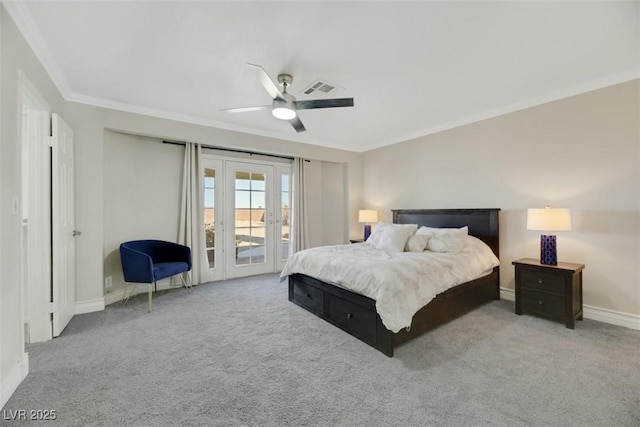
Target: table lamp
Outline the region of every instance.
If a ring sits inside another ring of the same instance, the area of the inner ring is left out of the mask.
[[[378,221],[378,212],[375,210],[359,210],[359,217],[358,221],[361,223],[365,223],[364,230],[364,240],[367,240],[371,233],[371,223],[374,223]]]
[[[541,235],[540,246],[540,263],[547,265],[557,265],[557,253],[556,236],[548,233],[552,231],[567,231],[572,229],[571,223],[570,210],[563,208],[552,208],[548,207],[540,209],[538,208],[528,209],[527,218],[527,230],[539,230],[547,232]]]

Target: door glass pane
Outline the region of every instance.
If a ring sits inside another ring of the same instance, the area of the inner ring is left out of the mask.
[[[291,175],[287,173],[281,173],[281,219],[280,242],[280,247],[282,260],[287,260],[289,255],[290,222],[290,205],[291,201],[290,182]]]
[[[209,168],[204,168],[204,214],[205,236],[205,244],[208,263],[210,269],[215,267],[215,196],[215,169]]]
[[[235,234],[236,242],[235,251],[236,265],[260,264],[265,262],[264,244],[265,236],[265,209],[266,205],[265,188],[265,181],[266,177],[264,173],[260,173],[241,171],[236,171],[235,184]]]

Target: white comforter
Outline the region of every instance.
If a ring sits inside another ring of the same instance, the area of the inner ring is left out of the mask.
[[[293,255],[288,261],[281,274],[282,279],[291,274],[300,273],[350,290],[375,300],[377,311],[387,329],[396,332],[411,325],[413,315],[440,293],[452,287],[488,274],[500,262],[489,247],[479,240],[469,236],[468,242],[459,254],[437,253],[426,251],[418,253],[412,252],[392,253],[378,249],[367,243],[319,247],[301,251]]]

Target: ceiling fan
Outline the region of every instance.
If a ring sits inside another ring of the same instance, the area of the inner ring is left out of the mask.
[[[257,106],[240,108],[224,109],[222,111],[233,113],[271,109],[273,116],[279,119],[288,121],[298,133],[307,131],[297,114],[297,110],[342,107],[350,107],[354,106],[354,102],[353,98],[320,99],[297,101],[295,97],[287,92],[287,88],[292,82],[293,77],[289,74],[278,74],[278,81],[283,87],[282,92],[279,88],[271,79],[264,69],[261,65],[247,64],[255,70],[259,80],[265,89],[273,99],[272,105]]]

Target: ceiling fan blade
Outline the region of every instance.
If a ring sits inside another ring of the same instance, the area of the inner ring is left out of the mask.
[[[263,110],[272,108],[272,105],[266,105],[264,106],[243,107],[239,108],[224,109],[220,110],[220,111],[232,113],[247,112]]]
[[[324,99],[306,100],[302,100],[294,101],[296,108],[300,110],[303,109],[334,108],[335,107],[350,107],[354,106],[354,98],[338,98],[336,99]]]
[[[260,82],[272,98],[278,100],[284,100],[284,97],[279,88],[271,79],[262,66],[254,64],[248,63],[249,66],[256,70],[257,76]]]
[[[290,120],[289,121],[289,122],[298,133],[306,131],[306,129],[302,122],[301,121],[297,115],[296,117]]]

